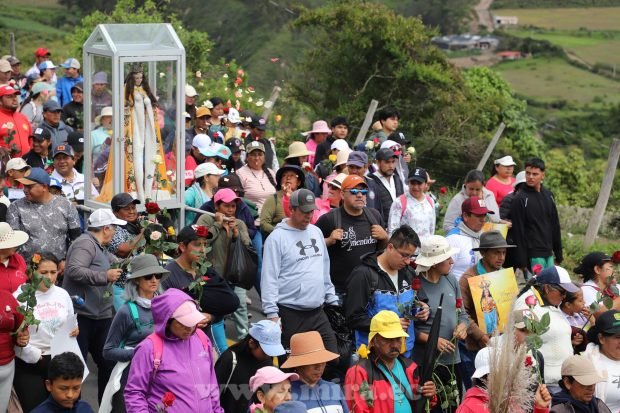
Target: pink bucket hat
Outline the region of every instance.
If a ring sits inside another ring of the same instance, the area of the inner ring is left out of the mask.
[[[288,380],[295,381],[299,379],[298,374],[294,373],[284,373],[279,369],[275,367],[271,366],[267,366],[259,369],[254,376],[251,377],[249,381],[250,391],[255,392],[262,386],[266,384],[276,384],[288,379]]]
[[[173,313],[171,317],[183,325],[187,327],[193,327],[202,321],[205,317],[202,313],[199,312],[195,304],[191,301],[186,301],[178,307]]]
[[[326,121],[322,120],[318,120],[313,123],[312,131],[308,131],[301,134],[307,136],[314,133],[324,133],[331,134],[332,132],[328,125]]]

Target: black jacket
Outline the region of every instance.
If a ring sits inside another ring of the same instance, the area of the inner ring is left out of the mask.
[[[220,386],[220,403],[225,413],[230,413],[247,412],[250,400],[245,392],[241,391],[248,384],[250,379],[256,372],[260,368],[273,365],[271,359],[264,361],[259,361],[252,356],[248,344],[248,340],[245,339],[230,347],[221,354],[214,367],[217,380]],[[232,366],[235,358],[236,365]]]
[[[321,143],[317,146],[314,161],[315,166],[319,165],[321,161],[327,158],[331,152],[331,145],[336,139],[330,134],[326,139],[326,140]]]
[[[385,222],[387,223],[389,219],[389,212],[393,201],[391,197],[390,193],[388,189],[384,184],[376,175],[372,174],[373,175],[368,175],[369,180],[373,180],[376,185],[376,189],[377,191],[376,196],[378,197],[380,204],[380,211],[383,217]],[[403,184],[398,175],[394,174],[392,177],[395,183],[396,195],[397,197],[403,194],[404,192]]]
[[[24,161],[30,166],[33,168],[40,168],[45,169],[47,165],[43,161],[43,160],[39,154],[35,153],[33,149],[30,150],[30,151],[23,156]],[[47,158],[51,160],[51,155]]]
[[[520,268],[529,266],[529,260],[534,257],[548,257],[554,255],[557,264],[561,263],[563,259],[562,245],[559,218],[553,194],[542,186],[540,193],[525,184],[517,193],[512,202],[510,216],[512,220],[511,239],[518,246],[515,250],[514,265]]]
[[[388,274],[379,268],[377,258],[380,252],[366,254],[362,258],[362,263],[354,268],[349,277],[347,283],[347,293],[344,306],[346,319],[350,328],[354,330],[369,331],[371,319],[368,315],[367,309],[374,291],[378,291],[397,292]],[[410,285],[412,277],[416,274],[410,266],[406,266],[398,273],[398,285],[402,287]]]

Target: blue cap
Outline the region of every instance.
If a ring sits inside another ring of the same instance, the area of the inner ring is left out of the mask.
[[[43,61],[43,62],[39,64],[38,69],[41,71],[48,69],[52,69],[56,68],[52,61],[48,60],[47,61]]]
[[[61,189],[62,189],[62,185],[60,181],[59,180],[55,178],[50,176],[50,182],[49,186],[50,188],[55,187]]]
[[[32,168],[29,174],[22,178],[17,179],[17,181],[25,185],[33,185],[37,183],[44,185],[50,185],[50,177],[44,169],[40,168]]]
[[[280,325],[270,320],[264,320],[251,324],[249,331],[250,336],[259,342],[261,348],[270,357],[280,356],[285,354],[285,350],[281,343],[281,329]]]
[[[299,401],[288,401],[278,405],[274,408],[273,413],[305,413],[308,411],[306,405]]]
[[[219,145],[221,145],[217,143],[213,143],[201,148],[198,148],[201,155],[211,158],[212,157],[216,157],[218,154]]]
[[[55,100],[51,99],[44,103],[43,107],[43,111],[45,112],[49,111],[50,112],[57,112],[62,111],[62,109],[58,102]]]
[[[558,266],[554,266],[542,270],[536,277],[536,282],[539,284],[549,284],[558,285],[567,291],[573,293],[579,291],[579,288],[574,284],[572,282],[568,273],[564,268]]]

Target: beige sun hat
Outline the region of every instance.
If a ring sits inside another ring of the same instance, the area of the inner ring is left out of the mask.
[[[326,350],[323,341],[319,332],[315,331],[295,334],[291,337],[290,344],[290,357],[282,364],[281,368],[290,368],[321,363],[328,362],[339,357],[338,354]]]
[[[455,254],[459,252],[459,249],[451,247],[446,238],[439,235],[432,235],[422,242],[421,251],[415,261],[418,266],[431,267],[444,261]]]
[[[8,223],[2,222],[0,224],[0,249],[15,248],[20,246],[26,243],[29,239],[29,235],[25,232],[17,230],[13,230]]]
[[[351,149],[347,148],[344,149],[339,151],[336,157],[336,159],[335,166],[346,165],[349,155],[352,151]]]
[[[295,158],[303,156],[307,156],[315,154],[313,152],[309,151],[304,143],[299,141],[294,141],[289,145],[288,150],[288,154],[285,159]]]
[[[99,115],[95,117],[95,121],[96,125],[101,125],[101,118],[107,116],[113,117],[113,109],[111,106],[107,106],[103,108],[102,109],[100,115]]]

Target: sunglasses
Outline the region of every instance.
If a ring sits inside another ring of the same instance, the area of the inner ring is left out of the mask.
[[[369,191],[368,189],[353,189],[345,191],[348,192],[355,196],[356,196],[359,194],[363,195],[367,195]]]
[[[567,291],[562,287],[558,285],[556,285],[550,284],[549,287],[555,290],[560,294],[563,295],[567,295]]]
[[[146,280],[152,280],[154,276],[157,280],[161,280],[163,276],[163,274],[152,274],[141,277],[144,278]]]

